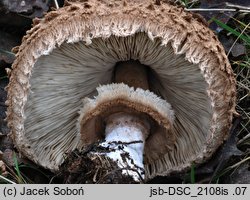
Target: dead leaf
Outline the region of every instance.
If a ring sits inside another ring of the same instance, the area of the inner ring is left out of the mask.
[[[222,43],[227,54],[230,49],[230,53],[231,52],[233,57],[237,57],[239,56],[246,55],[246,46],[242,44],[237,42],[238,43],[234,44],[235,42],[235,38],[230,36],[224,35],[226,34],[221,34],[219,37],[220,42]],[[232,45],[233,47],[231,50]]]
[[[25,15],[30,18],[41,17],[45,14],[44,13],[48,11],[49,7],[47,3],[48,3],[48,1],[42,0],[0,0],[4,6],[5,10],[8,12],[12,12],[21,14]]]
[[[241,120],[240,118],[236,118],[231,129],[230,134],[228,139],[222,147],[216,153],[212,159],[198,168],[196,170],[196,175],[198,176],[201,174],[208,174],[212,175],[212,179],[210,175],[210,181],[211,181],[216,177],[217,173],[223,169],[230,159],[232,157],[236,156],[240,156],[244,153],[237,148],[237,140],[238,140],[237,136],[239,125],[239,124]]]
[[[225,168],[220,172],[219,177],[221,181],[221,183],[238,184],[245,184],[250,183],[250,153],[249,155],[250,152],[246,152],[243,156],[239,156],[233,157],[231,158],[229,163],[226,168]]]
[[[11,49],[19,44],[20,38],[17,37],[2,31],[0,31],[0,61],[4,61],[5,63],[12,64],[15,58],[15,56],[11,51]]]
[[[226,9],[231,9],[236,8],[234,9],[250,10],[250,1],[242,0],[200,0],[200,8],[210,9],[217,8]],[[214,17],[215,18],[226,24],[229,20],[230,18],[236,14],[236,12],[232,11],[216,11],[210,10],[212,11],[200,12],[199,12],[207,21]],[[212,22],[209,27],[217,32],[220,32],[222,29],[216,23]]]

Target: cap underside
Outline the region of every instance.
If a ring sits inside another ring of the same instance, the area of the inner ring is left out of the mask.
[[[43,56],[38,59],[34,67],[32,75],[30,79],[31,88],[25,108],[25,113],[26,117],[24,125],[25,131],[25,137],[39,160],[47,161],[47,167],[52,159],[57,165],[63,161],[63,154],[75,148],[78,144],[80,138],[77,127],[78,112],[82,106],[82,99],[85,97],[93,97],[96,93],[96,87],[102,84],[107,84],[111,82],[113,68],[118,61],[123,61],[131,59],[138,60],[143,64],[149,66],[158,75],[158,79],[149,83],[152,89],[160,96],[164,97],[171,105],[175,113],[176,118],[173,127],[174,135],[179,136],[171,152],[166,154],[160,159],[151,163],[151,169],[154,169],[154,164],[164,163],[164,168],[171,169],[189,162],[193,160],[202,150],[208,136],[212,117],[212,110],[210,101],[207,94],[207,84],[202,75],[198,66],[185,60],[184,55],[175,55],[173,50],[170,45],[163,46],[160,39],[150,40],[145,33],[138,33],[132,36],[124,37],[112,36],[104,40],[100,38],[93,39],[91,45],[87,45],[83,42],[79,42],[72,44],[64,44],[51,52],[49,56]],[[155,138],[152,142],[165,145],[160,136],[159,139]],[[150,153],[154,154],[154,149],[150,148],[145,148],[145,154]]]

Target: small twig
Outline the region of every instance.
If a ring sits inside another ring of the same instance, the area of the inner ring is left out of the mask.
[[[231,155],[224,154],[227,150],[230,145],[231,147],[232,140],[235,140],[236,134],[235,136],[236,130],[241,121],[241,118],[236,118],[236,119],[232,125],[229,135],[230,135],[230,137],[227,141],[222,149],[220,154],[222,154],[218,156],[219,160],[218,164],[214,170],[214,171],[211,178],[209,183],[212,183],[212,181],[217,179],[218,175],[218,171],[219,173],[223,168],[224,167],[226,162],[229,160]]]
[[[60,173],[58,174],[57,174],[52,177],[51,178],[48,184],[52,184],[55,178],[61,176],[61,173]]]
[[[246,125],[242,123],[241,124],[242,128],[239,133],[240,134],[243,130],[247,132],[249,135],[250,133],[247,127],[247,126],[249,123],[250,122],[246,123]]]
[[[238,100],[241,101],[248,97],[250,94],[247,94],[245,95]],[[245,88],[249,90],[250,90],[250,88]]]
[[[12,56],[15,56],[15,54],[9,51],[8,51],[1,49],[0,48],[0,52],[8,54]]]
[[[9,183],[13,184],[17,184],[16,183],[8,179],[1,175],[0,174],[0,178],[4,180]]]
[[[59,5],[57,1],[58,0],[53,0],[54,2],[54,6],[55,4],[56,9],[59,9]]]
[[[225,6],[231,8],[239,9],[246,10],[250,10],[250,7],[243,6],[239,5],[232,4],[227,2],[225,2]]]
[[[226,8],[185,8],[186,11],[199,12],[209,12],[213,11],[224,12],[241,12],[250,13],[250,10],[242,9]]]
[[[238,141],[238,145],[242,144],[243,143],[248,139],[250,139],[250,133]]]
[[[120,141],[116,141],[108,142],[108,144],[109,144],[122,145],[120,144],[124,145],[128,145],[132,144],[143,143],[143,141],[139,140],[138,141],[124,142]]]
[[[233,165],[228,167],[229,170],[235,168],[249,160],[250,160],[250,157],[248,157],[244,159]]]

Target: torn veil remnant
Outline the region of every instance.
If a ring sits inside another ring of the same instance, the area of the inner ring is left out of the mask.
[[[117,131],[123,133],[132,131],[139,133],[134,135],[132,140],[139,139],[144,145],[136,148],[138,159],[145,169],[145,178],[149,179],[159,175],[164,175],[186,169],[193,163],[201,163],[208,159],[212,154],[227,137],[235,108],[235,81],[232,70],[222,47],[213,32],[207,28],[200,19],[182,9],[163,2],[157,6],[153,0],[119,1],[103,1],[89,0],[89,1],[69,3],[64,7],[47,14],[44,19],[34,21],[35,25],[27,34],[18,50],[8,86],[7,115],[8,124],[11,129],[11,135],[18,149],[26,156],[43,167],[56,171],[64,160],[64,154],[77,148],[81,149],[91,143],[104,138],[111,142],[115,140]],[[128,60],[144,66],[141,73],[134,73],[129,70],[122,71],[129,65]],[[118,123],[125,126],[124,130],[119,129]],[[134,74],[136,78],[127,78]],[[125,73],[131,74],[129,76],[121,75]]]

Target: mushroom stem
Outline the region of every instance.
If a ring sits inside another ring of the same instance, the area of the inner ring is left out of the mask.
[[[119,168],[125,168],[124,172],[133,177],[134,181],[140,181],[141,178],[144,178],[144,170],[143,157],[145,141],[146,138],[149,133],[150,126],[146,119],[133,114],[129,114],[124,112],[121,112],[110,115],[106,120],[105,139],[106,142],[101,145],[108,146],[114,149],[114,151],[106,155],[115,161],[117,161]],[[138,87],[146,90],[149,88],[148,84],[147,69],[145,65],[143,65],[138,61],[132,60],[121,62],[117,63],[114,78],[114,82],[118,83],[122,82],[126,84],[131,87],[138,88]]]
[[[128,60],[130,61],[126,61],[117,63],[115,70],[115,73],[114,82],[119,83],[124,82],[122,83],[126,84],[131,87],[137,88],[141,88],[145,90],[146,90],[149,88],[148,79],[148,73],[147,66],[144,65],[139,62],[140,61],[134,60]]]
[[[105,155],[118,163],[118,166],[122,169],[122,173],[126,173],[126,174],[131,176],[136,181],[141,181],[142,178],[144,178],[144,171],[143,156],[145,140],[149,132],[149,123],[143,118],[122,112],[120,113],[116,113],[109,116],[106,121],[107,125],[105,131],[105,142],[100,145],[104,147],[108,147],[113,150]]]

